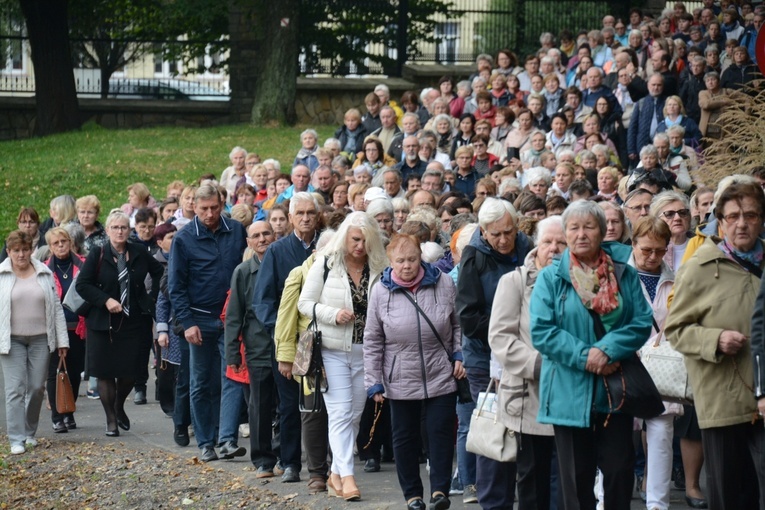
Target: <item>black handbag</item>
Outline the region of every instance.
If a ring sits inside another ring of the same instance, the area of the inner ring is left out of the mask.
[[[607,376],[603,376],[603,382],[608,395],[610,412],[619,411],[632,416],[643,419],[650,419],[661,415],[665,410],[660,394],[647,370],[635,353],[630,357],[621,361],[618,370]],[[593,319],[596,338],[601,339],[606,333],[600,316],[592,310],[588,310]]]
[[[455,362],[450,352],[446,349],[445,345],[436,329],[429,318],[419,306],[415,300],[410,296],[408,292],[403,291],[408,300],[412,303],[418,312],[425,320],[444,349],[453,369]],[[469,382],[466,376],[460,379],[456,379],[458,402],[462,404],[473,402]]]

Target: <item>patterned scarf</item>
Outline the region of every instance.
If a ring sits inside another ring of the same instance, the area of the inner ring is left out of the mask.
[[[581,263],[574,254],[570,252],[570,263],[569,270],[574,288],[581,299],[585,307],[594,311],[602,316],[611,312],[618,307],[618,285],[615,275],[614,265],[610,256],[601,250],[598,259],[596,268],[592,268]]]
[[[747,252],[743,252],[736,250],[730,242],[725,237],[717,246],[731,259],[743,266],[740,262],[742,260],[756,267],[760,267],[762,263],[765,253],[764,255],[762,244],[758,241],[751,250]],[[745,267],[748,271],[750,269]]]
[[[129,298],[130,280],[126,262],[126,257],[127,247],[124,252],[118,252],[111,243],[109,243],[113,256],[117,259],[118,279],[120,287],[120,302],[125,316],[129,316]]]

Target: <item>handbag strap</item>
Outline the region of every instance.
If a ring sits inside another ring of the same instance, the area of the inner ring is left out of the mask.
[[[453,362],[453,358],[449,352],[446,348],[444,343],[435,327],[429,318],[421,308],[418,304],[406,290],[402,291],[405,296],[414,306],[418,312],[425,320],[429,326],[439,342],[446,353],[449,361],[451,363]]]
[[[602,339],[606,335],[606,331],[604,325],[600,316],[598,313],[591,309],[587,309],[588,313],[589,313],[593,320],[594,326],[594,332],[597,339],[598,340]]]
[[[484,405],[491,391],[495,385],[495,379],[491,378],[486,390],[484,396],[479,405],[477,411],[478,417],[482,414],[484,410]],[[495,413],[495,422],[497,415],[499,413]]]
[[[316,307],[319,302],[315,302],[313,306],[311,327],[315,333],[319,332],[318,331],[318,325],[316,315]],[[323,268],[323,281],[325,284],[328,277],[330,267],[329,269],[327,257],[324,257]]]
[[[57,372],[61,372],[62,370],[62,365],[63,367],[63,372],[67,372],[65,357],[61,356],[59,356],[59,361],[58,365]]]

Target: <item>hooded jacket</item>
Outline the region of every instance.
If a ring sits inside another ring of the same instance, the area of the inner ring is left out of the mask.
[[[455,360],[462,360],[460,342],[461,332],[454,304],[456,290],[450,276],[426,263],[422,263],[425,275],[414,293],[410,294],[434,325],[440,337],[440,342],[427,322],[404,294],[411,292],[392,281],[391,268],[386,268],[380,280],[371,290],[364,339],[364,354],[365,386],[370,397],[384,391],[386,398],[401,400],[421,400],[456,392],[456,387],[449,355]]]
[[[540,384],[540,406],[538,422],[573,427],[590,427],[593,412],[606,413],[611,412],[602,378],[585,370],[589,350],[594,346],[605,353],[612,362],[623,360],[633,355],[646,341],[650,335],[652,311],[644,296],[636,270],[626,265],[632,252],[630,247],[612,242],[604,242],[601,247],[613,260],[620,295],[621,314],[608,332],[599,340],[595,337],[593,320],[573,286],[569,271],[570,255],[567,248],[560,259],[556,259],[539,273],[532,295],[530,306],[531,336],[533,345],[543,356]]]
[[[516,235],[515,247],[511,255],[503,255],[494,250],[482,237],[480,228],[476,230],[470,242],[463,251],[460,266],[460,273],[458,281],[456,307],[463,333],[462,348],[464,352],[466,368],[475,368],[489,372],[489,364],[491,351],[488,339],[490,317],[496,289],[501,277],[521,265],[532,247],[532,243],[526,235],[519,231]]]

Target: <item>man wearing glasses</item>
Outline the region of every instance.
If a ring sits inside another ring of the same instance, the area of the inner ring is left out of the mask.
[[[630,225],[634,226],[640,218],[648,216],[650,211],[653,195],[652,193],[644,189],[637,189],[629,193],[623,205],[624,212]]]

